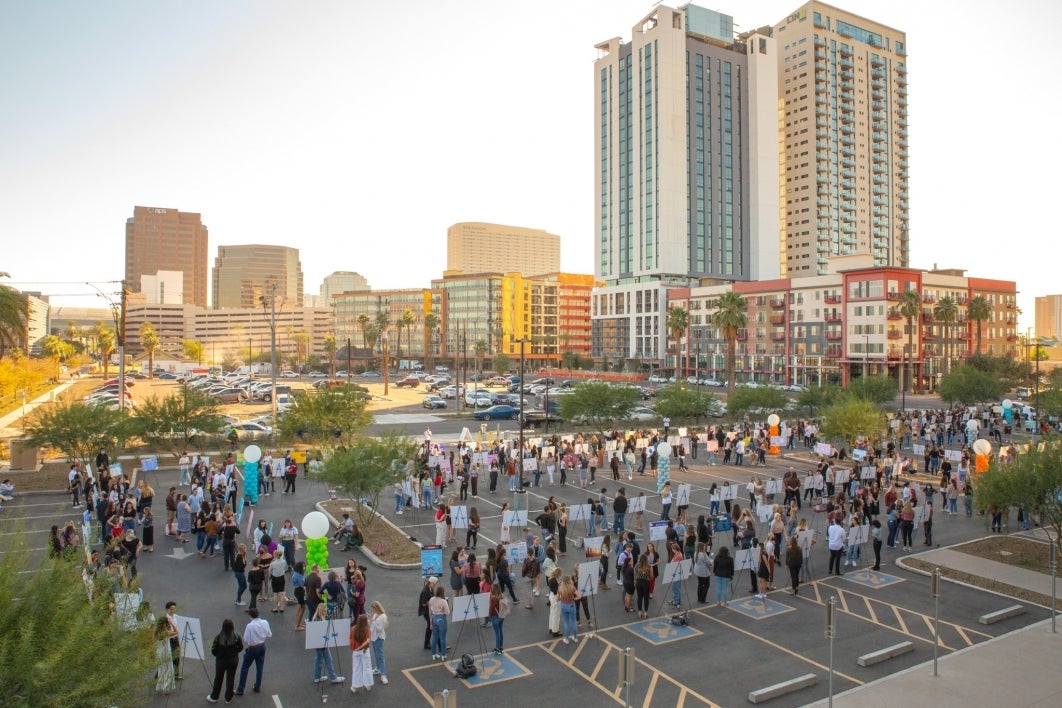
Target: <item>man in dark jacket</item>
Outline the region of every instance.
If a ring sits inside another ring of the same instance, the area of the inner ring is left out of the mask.
[[[426,629],[424,637],[424,649],[431,650],[431,643],[432,626],[430,613],[428,609],[428,603],[434,595],[435,589],[438,579],[434,576],[430,576],[426,581],[419,596],[418,607],[418,615],[423,617],[426,622]]]
[[[628,501],[625,495],[625,489],[621,487],[618,491],[617,495],[613,501],[613,510],[614,514],[613,523],[613,529],[614,533],[619,534],[625,530],[625,517],[628,507]]]

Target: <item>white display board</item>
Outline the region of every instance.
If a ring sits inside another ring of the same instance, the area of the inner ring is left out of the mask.
[[[305,649],[311,649],[339,647],[349,647],[350,617],[327,620],[307,621],[305,631]]]

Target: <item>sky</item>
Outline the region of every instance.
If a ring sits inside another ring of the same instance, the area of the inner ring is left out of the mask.
[[[306,3],[260,0],[158,2],[57,0],[41,2],[0,1],[0,268],[16,288],[48,292],[62,305],[106,306],[86,281],[108,292],[124,275],[124,226],[136,204],[201,213],[210,231],[210,266],[220,245],[259,243],[299,247],[306,292],[316,293],[323,277],[336,270],[357,270],[374,288],[425,287],[445,269],[445,229],[460,221],[484,221],[540,228],[561,236],[563,270],[593,273],[593,45],[616,36],[629,41],[632,27],[653,8],[652,2],[628,0],[407,0],[403,3],[326,0]],[[1022,329],[1033,324],[1034,296],[1062,293],[1051,234],[1057,192],[1051,170],[1062,161],[1058,123],[1062,3],[1022,0],[1002,4],[971,0],[850,0],[833,4],[907,33],[912,267],[961,267],[968,275],[1017,281]],[[718,0],[699,4],[733,16],[738,32],[776,23],[801,6],[800,2]]]

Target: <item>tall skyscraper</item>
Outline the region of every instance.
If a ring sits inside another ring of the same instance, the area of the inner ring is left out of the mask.
[[[207,303],[208,265],[208,229],[202,222],[200,213],[181,212],[177,209],[135,206],[133,218],[126,219],[126,259],[125,278],[128,288],[133,292],[139,292],[142,275],[156,276],[159,271],[180,271],[183,275],[183,290],[180,301],[205,307]]]
[[[796,277],[826,274],[829,256],[871,253],[877,266],[909,267],[906,37],[903,32],[814,0],[801,7],[774,27],[779,49],[778,91],[781,102],[784,155],[780,179],[784,192],[785,276]]]
[[[489,273],[506,273],[517,272],[527,276],[560,271],[560,237],[540,229],[476,222],[463,222],[452,225],[447,231],[447,275]]]
[[[276,300],[278,308],[285,304],[294,307],[303,307],[303,277],[298,249],[289,247],[269,245],[234,245],[230,246],[219,246],[212,277],[212,296],[214,309],[227,308],[250,308],[259,307],[259,296],[267,296],[272,287],[276,285]]]
[[[734,38],[732,17],[690,4],[678,9],[660,5],[634,26],[630,43],[614,38],[596,45],[600,55],[595,64],[595,273],[606,285],[594,292],[593,315],[593,356],[608,359],[660,360],[663,356],[667,334],[663,322],[667,287],[687,287],[704,279],[741,280],[778,278],[780,249],[778,187],[777,56],[769,27]]]

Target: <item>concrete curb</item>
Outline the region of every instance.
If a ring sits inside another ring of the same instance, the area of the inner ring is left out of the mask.
[[[421,566],[420,562],[416,563],[405,564],[389,563],[382,560],[373,553],[364,544],[356,550],[358,550],[365,555],[368,560],[374,565],[381,568],[396,570],[419,570]],[[329,519],[333,525],[339,526],[340,522],[325,509],[322,502],[318,502],[314,504],[315,509],[325,514]],[[408,534],[406,534],[388,519],[378,512],[374,511],[373,512],[379,520],[387,524],[400,534],[408,538]],[[424,545],[415,541],[410,541],[419,547]],[[356,504],[360,502],[351,500]]]

